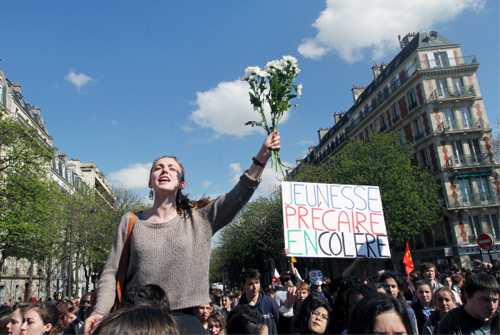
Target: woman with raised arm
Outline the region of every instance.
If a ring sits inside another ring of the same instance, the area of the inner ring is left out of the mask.
[[[258,185],[265,166],[273,150],[280,151],[280,134],[275,130],[267,137],[248,170],[244,172],[236,186],[228,193],[212,201],[205,198],[195,202],[188,199],[181,191],[186,187],[184,170],[177,157],[163,157],[154,161],[150,173],[149,186],[155,194],[153,207],[136,213],[135,224],[130,239],[130,254],[127,272],[125,290],[135,285],[156,284],[162,287],[167,293],[171,311],[186,310],[211,302],[208,292],[209,265],[212,235],[230,222],[250,199]],[[94,326],[112,309],[116,295],[116,283],[119,263],[126,237],[131,213],[122,216],[106,265],[100,279],[96,305],[93,313],[85,322],[85,333],[89,334]]]

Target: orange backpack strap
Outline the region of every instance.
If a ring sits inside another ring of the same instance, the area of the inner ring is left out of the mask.
[[[128,230],[125,242],[120,260],[118,272],[118,277],[116,287],[116,295],[115,304],[113,309],[116,309],[117,305],[122,301],[122,296],[124,291],[125,283],[127,272],[130,253],[130,236],[132,232],[135,222],[136,215],[133,213],[131,213],[128,226]]]

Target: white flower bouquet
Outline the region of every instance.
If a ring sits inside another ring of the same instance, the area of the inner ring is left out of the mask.
[[[298,67],[297,59],[291,56],[283,56],[282,60],[275,60],[267,63],[265,70],[257,66],[247,67],[245,71],[245,75],[239,79],[249,82],[250,88],[250,101],[254,109],[261,115],[262,121],[250,121],[244,124],[254,127],[259,126],[265,129],[268,135],[278,127],[280,121],[284,113],[291,107],[290,100],[294,98],[299,98],[302,90],[302,84],[296,86],[294,82],[300,70]],[[279,167],[284,177],[281,160],[278,152],[272,151],[271,167],[274,165],[277,172]],[[269,123],[264,112],[264,107],[267,102],[270,108],[271,119]]]

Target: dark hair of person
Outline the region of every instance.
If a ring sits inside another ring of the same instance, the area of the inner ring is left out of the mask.
[[[373,287],[376,291],[380,288],[383,288],[385,290],[386,294],[391,294],[389,286],[381,282],[375,282],[374,284],[373,282]]]
[[[13,306],[12,311],[15,312],[13,311],[19,310],[19,312],[22,318],[24,318],[24,316],[26,313],[34,304],[33,302],[18,302]]]
[[[463,276],[461,274],[455,273],[451,275],[452,284],[455,286],[459,285],[463,280]]]
[[[420,265],[420,272],[422,273],[427,270],[432,268],[436,269],[436,267],[433,263],[429,262],[425,262]]]
[[[429,286],[432,292],[432,285],[429,281],[425,280],[418,280],[415,284],[415,289],[418,290],[418,287],[423,286]]]
[[[220,334],[224,334],[226,329],[226,319],[221,311],[213,311],[208,318],[208,321],[212,320],[211,319],[219,323],[220,329]]]
[[[228,315],[227,322],[226,335],[249,334],[260,334],[264,328],[268,325],[262,315],[255,311],[249,306],[245,304],[236,306]]]
[[[354,308],[348,325],[347,334],[373,334],[374,328],[378,315],[385,312],[394,311],[401,317],[401,320],[406,329],[406,334],[413,335],[413,328],[404,305],[397,299],[388,294],[376,293],[362,299]]]
[[[311,333],[308,327],[308,322],[312,314],[317,308],[322,307],[326,309],[330,319],[332,315],[332,310],[326,300],[317,293],[311,293],[304,301],[302,304],[297,317],[295,321],[295,327],[300,334],[307,334]]]
[[[272,296],[270,295],[275,294],[276,290],[272,288],[267,287],[264,289],[264,293],[269,296]]]
[[[188,210],[193,209],[200,208],[212,202],[209,197],[203,197],[197,201],[193,201],[188,198],[188,194],[184,195],[181,190],[178,190],[176,197],[176,205],[178,214],[182,214]],[[171,156],[164,156],[154,160],[152,166],[150,170],[150,179],[154,168],[157,162],[161,159],[166,158],[170,158],[176,161],[180,168],[181,169],[180,174],[180,181],[185,183],[185,171],[183,166],[180,162],[177,157]]]
[[[379,278],[379,281],[383,283],[388,279],[393,279],[396,281],[399,291],[399,296],[402,296],[403,288],[403,283],[400,278],[400,277],[397,273],[389,271],[385,271]]]
[[[345,308],[348,309],[347,303],[348,305],[349,298],[351,295],[358,294],[364,297],[377,293],[376,289],[374,287],[364,284],[359,284],[350,288],[347,294],[345,304],[346,304]]]
[[[174,318],[168,313],[161,309],[152,306],[148,304],[137,305],[126,308],[119,309],[114,312],[109,314],[99,323],[93,334],[114,335],[133,335],[137,334],[148,335],[165,335],[169,334],[178,335],[182,332]]]
[[[69,324],[65,317],[67,313],[77,314],[79,310],[79,306],[75,306],[70,302],[64,302],[56,305],[58,310],[59,315],[58,326],[59,329],[63,330],[67,328]]]
[[[493,276],[489,275],[486,273],[478,272],[480,273],[472,273],[467,277],[463,286],[463,291],[469,299],[477,292],[480,291],[490,291],[498,295],[500,292],[499,284],[498,283]]]
[[[44,325],[50,324],[52,325],[51,330],[47,333],[51,335],[54,334],[58,334],[61,330],[59,322],[59,312],[56,306],[51,303],[47,302],[38,302],[33,304],[29,310],[34,310],[40,317]]]
[[[260,281],[261,279],[261,275],[259,271],[255,269],[247,269],[249,270],[244,270],[241,275],[241,282],[243,285],[245,284],[247,279],[255,280],[255,279]]]
[[[336,313],[338,313],[338,309],[346,311],[344,308],[346,304],[347,293],[349,289],[360,284],[359,280],[357,277],[351,276],[346,276],[348,277],[343,277],[340,282],[339,287],[337,291],[337,297],[334,303],[333,307]]]
[[[8,306],[0,306],[0,334],[7,334],[8,332],[6,326],[10,323],[12,314],[13,313],[12,309]]]
[[[168,298],[164,289],[159,286],[155,284],[149,284],[141,286],[136,285],[127,290],[118,308],[126,308],[130,307],[134,305],[139,305],[148,304],[156,308],[163,309],[166,313],[170,313],[169,302]]]
[[[290,273],[288,272],[283,272],[285,273],[281,274],[280,279],[282,285],[286,285],[284,284],[293,279],[292,278],[292,277]]]

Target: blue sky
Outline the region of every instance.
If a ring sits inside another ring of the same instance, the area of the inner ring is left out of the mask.
[[[282,138],[282,160],[292,166],[306,154],[308,146],[318,144],[317,129],[333,126],[333,113],[349,110],[352,104],[351,85],[368,85],[373,78],[370,64],[390,61],[399,51],[398,35],[424,30],[434,30],[452,42],[461,44],[464,56],[476,55],[480,64],[478,77],[490,123],[494,126],[499,110],[499,1],[495,0],[351,0],[307,1],[301,0],[207,1],[31,1],[5,1],[0,5],[2,16],[0,66],[9,80],[20,83],[25,101],[40,108],[48,130],[60,152],[85,162],[92,160],[112,183],[122,183],[142,194],[147,194],[147,171],[153,159],[165,155],[177,155],[186,169],[187,192],[194,198],[206,194],[214,197],[228,191],[240,173],[250,165],[264,138],[257,129],[243,126],[246,121],[259,118],[248,102],[246,83],[237,80],[248,66],[264,66],[269,61],[291,54],[297,58],[301,69],[297,82],[304,85],[302,96],[279,128]],[[259,194],[266,194],[277,181],[278,174],[267,168]]]

